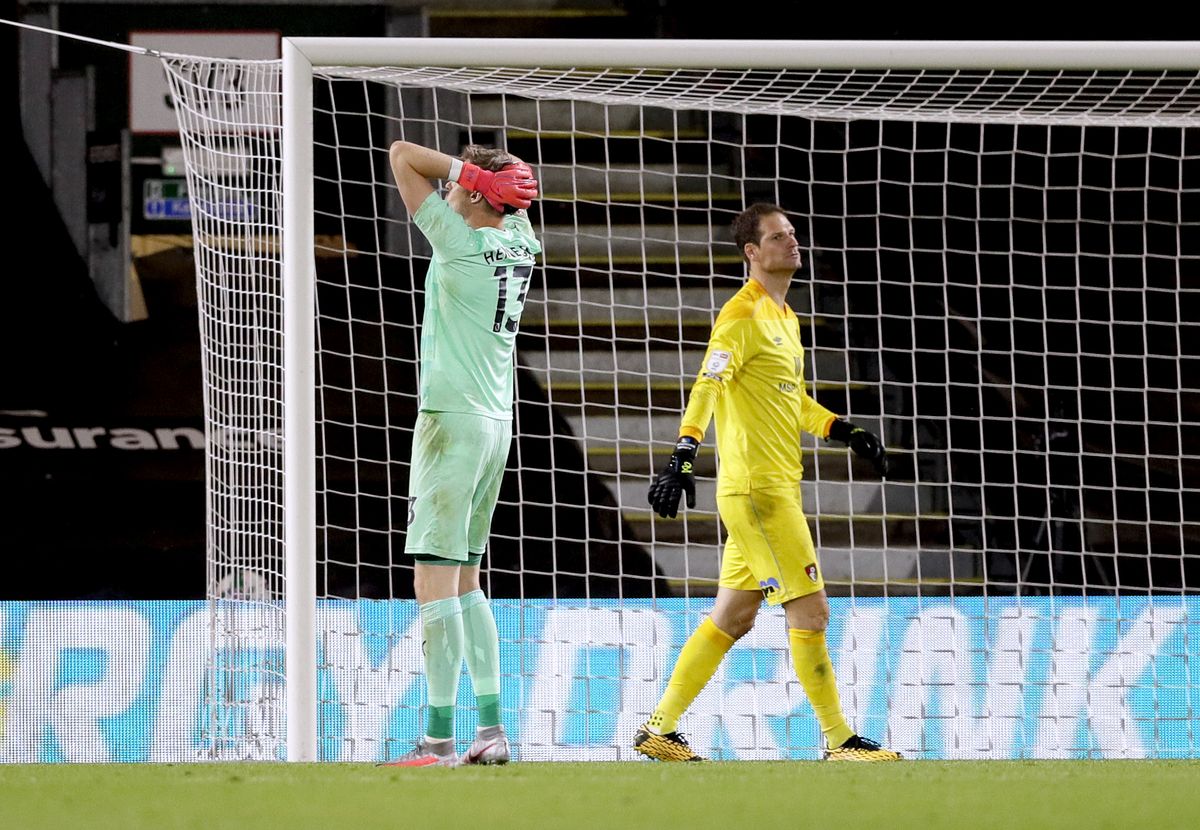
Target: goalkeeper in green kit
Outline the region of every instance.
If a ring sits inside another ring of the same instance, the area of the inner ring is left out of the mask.
[[[469,144],[458,158],[409,142],[397,141],[390,146],[390,163],[404,206],[433,249],[425,285],[425,305],[420,344],[419,412],[413,438],[405,551],[414,558],[415,595],[420,608],[429,708],[427,732],[411,752],[386,764],[390,766],[456,766],[460,764],[503,764],[510,760],[510,749],[500,717],[499,640],[491,608],[480,587],[480,568],[512,438],[515,337],[540,245],[524,212],[538,195],[538,185],[529,166],[504,151]],[[455,752],[454,719],[457,690],[465,658],[480,715],[475,741],[460,758]],[[431,183],[431,178],[447,181],[444,200]]]

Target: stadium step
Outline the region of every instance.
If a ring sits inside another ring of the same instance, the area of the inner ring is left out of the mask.
[[[539,183],[546,201],[590,201],[605,202],[611,199],[619,203],[638,204],[646,201],[699,206],[707,205],[717,193],[722,198],[742,197],[732,188],[733,182],[728,176],[716,176],[708,166],[701,164],[648,165],[641,163],[610,162],[593,165],[549,164],[538,166]],[[728,253],[737,254],[730,243]]]
[[[619,473],[625,475],[644,475],[648,477],[662,468],[673,452],[673,443],[627,445],[619,447],[586,447],[589,466],[591,470],[602,473]],[[823,479],[844,480],[849,478],[850,465],[854,463],[846,449],[839,444],[818,442],[816,446],[806,447],[801,457],[806,470],[811,471]],[[702,450],[695,461],[695,471],[698,476],[710,477],[716,474],[716,456],[714,452]]]
[[[721,298],[710,288],[678,288],[674,291],[621,288],[569,288],[548,289],[541,297],[530,297],[522,317],[520,348],[527,350],[565,349],[642,350],[689,344],[702,351],[706,346]],[[810,345],[813,339],[810,328],[826,325],[823,317],[801,316],[801,339]],[[836,333],[821,338],[828,348],[837,337]]]
[[[642,413],[641,417],[620,418],[612,415],[585,418],[568,411],[563,413],[575,435],[589,443],[604,447],[635,447],[647,444],[672,446],[678,436],[679,419],[682,412],[664,413],[653,411]],[[856,420],[864,427],[878,433],[881,428],[878,420],[864,417]],[[801,438],[801,448],[811,448],[826,443],[811,436],[806,435]],[[705,443],[711,447],[716,429],[710,424]]]
[[[635,381],[580,383],[568,381],[554,382],[545,386],[549,398],[557,406],[572,408],[590,416],[612,415],[614,411],[644,416],[647,410],[654,412],[671,412],[681,416],[686,406],[688,392],[691,386],[691,378],[674,381]],[[809,391],[833,411],[862,411],[866,407],[853,407],[846,403],[853,399],[862,399],[866,404],[878,398],[875,385],[831,382],[811,385]]]
[[[674,522],[653,517],[644,501],[649,478],[668,456],[718,310],[744,282],[744,262],[732,242],[729,221],[744,205],[743,160],[706,140],[720,119],[685,111],[618,106],[570,105],[532,98],[472,96],[473,124],[497,124],[498,139],[519,156],[536,159],[543,197],[540,206],[544,292],[532,292],[521,323],[518,363],[535,377],[584,450],[590,468],[608,486],[631,532],[663,555],[663,573],[691,593],[715,584],[719,528],[715,513],[715,451],[701,453],[698,510]],[[947,543],[949,523],[935,510],[943,501],[934,490],[903,482],[880,482],[865,465],[857,466],[846,449],[805,438],[805,461],[809,478],[803,489],[820,543],[837,547],[896,545],[915,538],[928,547]],[[830,324],[825,315],[845,313],[826,296],[815,310],[811,290],[796,290],[788,300],[800,319],[811,394],[834,411],[877,412],[880,392],[879,381],[856,365],[843,323]],[[878,419],[856,417],[866,427],[883,432]]]
[[[908,595],[920,587],[922,594],[935,595],[954,586],[965,590],[981,585],[981,558],[979,552],[954,550],[944,547],[920,547],[901,545],[890,545],[886,547],[823,547],[818,551],[819,563],[830,595],[849,593],[852,587],[855,595]],[[720,566],[720,546],[713,544],[688,544],[656,543],[651,549],[654,560],[672,586],[686,590],[693,596],[715,595]]]
[[[669,260],[678,257],[696,259],[710,259],[713,255],[738,256],[730,240],[719,240],[715,246],[709,237],[712,231],[706,226],[650,225],[609,226],[601,225],[577,225],[563,228],[547,227],[541,238],[545,258],[550,261],[562,260],[585,261],[601,258],[616,259]]]
[[[902,514],[840,515],[824,513],[810,516],[810,524],[817,549],[828,547],[889,547],[895,544],[946,547],[950,545],[950,517],[933,514]],[[719,536],[717,515],[711,508],[706,512],[692,511],[671,520],[655,516],[647,505],[644,510],[626,509],[623,514],[637,540],[649,544],[668,543],[715,544]]]
[[[645,380],[678,382],[686,377],[689,386],[701,367],[705,352],[703,345],[679,350],[673,341],[670,350],[654,347],[623,352],[574,349],[523,350],[520,356],[520,364],[537,374],[544,387],[568,383],[580,384]],[[806,376],[810,383],[848,383],[849,369],[844,351],[825,349],[814,349],[807,352]]]
[[[867,478],[870,469],[856,466],[857,479],[832,480],[824,477],[806,479],[801,485],[801,495],[805,511],[810,516],[830,514],[843,515],[875,515],[887,513],[926,513],[936,509],[928,490],[911,483],[893,483]],[[624,509],[646,509],[649,476],[605,476],[616,497],[618,505]],[[716,504],[716,480],[708,478],[699,478],[696,483],[697,505],[711,506]]]

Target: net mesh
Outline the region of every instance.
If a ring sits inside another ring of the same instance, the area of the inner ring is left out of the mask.
[[[806,437],[804,499],[835,610],[829,637],[847,714],[860,729],[915,757],[1102,757],[1194,754],[1191,599],[1196,579],[1196,353],[1200,146],[1195,72],[588,70],[336,67],[314,73],[317,516],[322,758],[356,761],[393,757],[424,729],[419,630],[403,543],[427,245],[400,205],[386,162],[389,142],[403,138],[456,155],[467,141],[505,147],[535,166],[544,196],[530,214],[545,249],[521,322],[512,451],[483,574],[501,628],[505,717],[520,759],[628,758],[630,733],[653,708],[680,645],[711,604],[724,535],[714,507],[716,459],[711,430],[699,458],[698,507],[673,521],[653,517],[645,500],[649,477],[667,458],[716,313],[745,277],[728,223],[749,202],[780,203],[806,240],[806,262],[787,296],[800,321],[811,393],[824,405],[883,435],[894,462],[886,482],[838,446]],[[174,58],[164,60],[180,120],[195,227],[209,435],[209,585],[214,621],[205,750],[220,757],[272,757],[282,753],[282,336],[280,262],[279,64]],[[716,758],[818,757],[821,737],[791,670],[783,621],[769,608],[692,708],[693,747]]]

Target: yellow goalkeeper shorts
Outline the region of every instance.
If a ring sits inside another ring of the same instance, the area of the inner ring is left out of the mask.
[[[809,526],[803,511],[799,486],[764,488],[747,494],[717,495],[718,511],[728,533],[722,557],[719,585],[736,590],[761,590],[769,605],[777,605],[822,590],[824,584]]]

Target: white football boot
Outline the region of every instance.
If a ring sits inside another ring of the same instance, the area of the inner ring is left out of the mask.
[[[454,767],[458,765],[458,758],[454,750],[454,744],[452,740],[432,742],[424,740],[416,744],[413,750],[395,759],[377,765],[388,767],[410,767],[439,766]]]
[[[503,726],[480,729],[468,750],[459,759],[459,763],[465,765],[500,765],[507,764],[511,759],[510,747]]]

